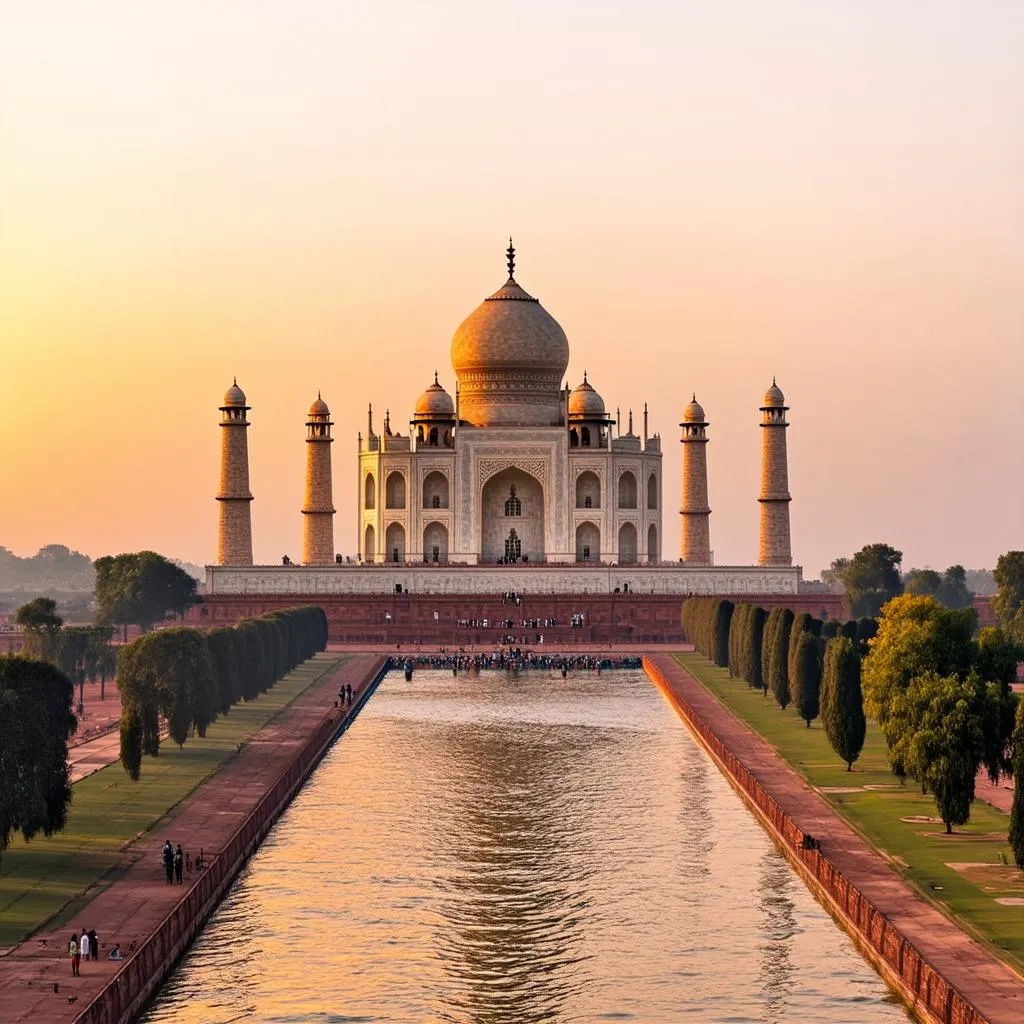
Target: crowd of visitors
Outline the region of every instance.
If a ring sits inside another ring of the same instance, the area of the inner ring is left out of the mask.
[[[606,669],[640,668],[643,660],[638,656],[599,656],[591,654],[543,654],[512,646],[489,653],[478,653],[450,652],[443,648],[434,653],[417,655],[406,658],[404,664],[407,670],[417,667],[429,668],[474,674],[482,670],[502,670],[509,671],[532,670],[561,671],[600,671]]]

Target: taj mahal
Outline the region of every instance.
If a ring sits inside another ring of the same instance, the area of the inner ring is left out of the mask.
[[[624,429],[618,411],[614,417],[586,372],[575,388],[565,383],[570,344],[558,321],[516,281],[515,250],[510,240],[506,255],[508,279],[459,324],[450,345],[455,395],[443,388],[437,375],[416,401],[406,434],[392,428],[389,413],[375,429],[372,405],[358,443],[358,556],[346,559],[335,554],[331,418],[328,404],[319,395],[308,410],[302,565],[253,566],[247,436],[249,404],[237,381],[228,389],[221,407],[221,469],[217,565],[207,567],[207,594],[501,593],[506,591],[696,593],[796,593],[801,576],[791,557],[785,399],[773,380],[761,403],[762,482],[758,565],[713,566],[707,474],[708,421],[695,395],[684,409],[681,426],[683,474],[681,551],[673,557],[663,552],[662,438],[649,432],[646,405],[637,431],[630,411]]]

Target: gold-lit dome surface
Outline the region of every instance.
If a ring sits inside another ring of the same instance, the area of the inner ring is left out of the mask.
[[[785,403],[784,394],[773,379],[773,383],[766,392],[764,400],[764,407],[768,408],[783,407]]]
[[[697,401],[694,395],[690,403],[685,407],[683,419],[685,423],[705,423],[705,413],[703,408]]]
[[[554,318],[514,280],[511,272],[507,282],[467,317],[455,332],[451,346],[451,360],[460,386],[460,418],[478,426],[545,426],[557,424],[561,415],[561,384],[569,360],[569,347],[565,333]],[[509,270],[513,270],[514,252],[510,245]]]
[[[246,396],[235,380],[232,385],[225,394],[223,403],[224,407],[242,407],[246,406]]]
[[[585,373],[583,382],[573,390],[569,397],[568,412],[570,417],[581,419],[604,419],[606,410],[603,399],[589,383]]]
[[[329,408],[318,393],[318,398],[313,402],[309,410],[309,416],[329,416],[330,412]]]
[[[435,380],[423,393],[416,402],[415,413],[416,418],[450,418],[454,416],[454,403],[451,397],[439,383],[435,372]]]

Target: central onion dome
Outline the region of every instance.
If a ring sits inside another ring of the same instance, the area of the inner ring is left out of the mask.
[[[514,249],[511,241],[507,252],[509,276],[505,285],[487,299],[461,323],[452,340],[451,361],[459,383],[460,419],[476,426],[550,426],[559,424],[562,408],[561,384],[568,364],[569,348],[565,333],[552,316],[514,280]]]

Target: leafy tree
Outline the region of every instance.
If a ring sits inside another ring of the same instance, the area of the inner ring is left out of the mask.
[[[878,621],[878,630],[864,664],[864,690],[867,709],[877,719],[885,734],[888,714],[894,697],[909,684],[910,680],[932,671],[942,676],[953,674],[965,679],[975,660],[978,648],[973,638],[976,620],[973,608],[955,611],[942,608],[933,598],[902,595],[887,603]]]
[[[792,687],[794,703],[799,714],[809,729],[811,721],[820,714],[821,657],[821,642],[812,632],[806,631],[798,634],[793,662]]]
[[[925,596],[934,597],[942,584],[944,579],[939,572],[931,569],[911,569],[904,577],[904,592],[919,596]]]
[[[40,832],[47,836],[63,828],[71,798],[70,776],[67,758],[67,741],[78,725],[72,710],[73,688],[66,676],[50,663],[21,656],[0,657],[0,832],[0,852],[6,849],[14,833],[20,831],[27,842]]]
[[[935,795],[936,804],[948,834],[954,826],[968,822],[978,769],[985,755],[985,718],[992,715],[985,707],[992,695],[974,673],[967,679],[927,672],[914,680],[894,698],[893,718],[903,722],[904,726],[894,751],[910,776]]]
[[[836,637],[828,641],[825,651],[820,697],[821,714],[824,727],[832,748],[847,765],[849,772],[861,753],[866,733],[866,721],[861,690],[861,661],[854,643],[846,637]]]
[[[20,606],[15,613],[15,622],[25,630],[24,654],[52,662],[57,652],[58,639],[64,620],[56,613],[56,601],[46,597],[38,597]]]
[[[844,577],[850,563],[850,559],[846,558],[838,558],[831,563],[828,569],[822,570],[820,576],[823,582],[835,591],[842,591],[845,587],[845,582]]]
[[[980,630],[977,639],[977,652],[975,662],[975,668],[982,679],[987,681],[1012,683],[1016,680],[1017,666],[1022,654],[1020,645],[1002,629],[998,627],[985,627]]]
[[[1024,604],[1024,551],[1011,551],[999,556],[993,575],[996,586],[996,593],[991,599],[991,608],[1002,625],[1009,628],[1016,639],[1020,642],[1024,642],[1024,620],[1021,616],[1021,609]]]
[[[854,617],[865,615],[877,615],[883,605],[890,599],[900,594],[903,588],[900,569],[903,553],[881,542],[865,546],[852,557],[843,574],[847,602]]]
[[[127,640],[127,625],[137,625],[144,632],[170,615],[182,616],[187,608],[198,601],[196,594],[196,579],[162,556],[150,551],[143,552],[102,557],[95,562],[96,575],[95,598],[99,617],[102,622],[123,625]]]
[[[958,564],[948,568],[935,594],[937,600],[946,607],[952,609],[972,608],[974,595],[966,584],[967,576],[965,568]]]
[[[1009,841],[1018,868],[1024,871],[1024,700],[1018,702],[1016,710],[1016,718],[1012,741],[1013,757],[1013,774],[1016,782],[1010,816]]]

